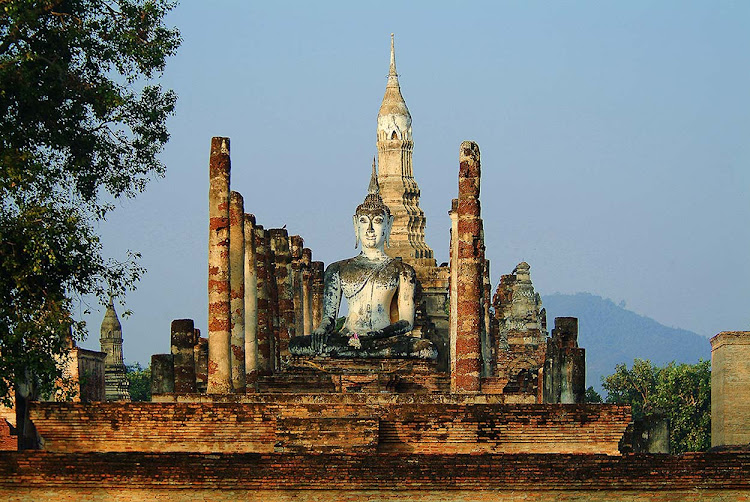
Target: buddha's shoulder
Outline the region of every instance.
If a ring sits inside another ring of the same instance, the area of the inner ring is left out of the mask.
[[[325,275],[339,274],[343,271],[347,271],[355,268],[356,264],[355,258],[350,258],[333,262],[326,267]]]
[[[416,274],[415,269],[410,265],[404,262],[399,258],[397,258],[392,260],[389,264],[389,266],[394,268],[401,274],[408,276],[415,276]]]
[[[352,257],[354,258],[350,258],[330,263],[327,267],[327,270],[337,270],[344,269],[350,266],[354,263],[356,257]]]
[[[363,260],[361,256],[354,257],[337,261],[330,264],[327,268],[327,273],[335,273],[355,269],[369,269],[379,264],[376,262],[370,262],[367,260]],[[389,259],[385,266],[385,270],[393,270],[406,275],[415,275],[415,271],[412,266],[404,262],[399,258]],[[382,267],[382,262],[379,266]]]

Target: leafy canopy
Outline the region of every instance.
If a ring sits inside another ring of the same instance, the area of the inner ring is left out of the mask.
[[[632,405],[634,420],[641,420],[644,416],[656,413],[662,413],[670,420],[670,450],[675,453],[706,450],[711,446],[710,435],[710,361],[701,361],[696,364],[677,364],[673,362],[663,367],[653,366],[649,360],[636,359],[629,370],[625,364],[617,365],[614,374],[604,378],[602,385],[608,393],[607,402]]]
[[[601,395],[592,387],[594,386],[589,386],[585,391],[584,402],[589,403],[602,403],[603,401]]]
[[[49,391],[58,376],[55,359],[67,349],[71,330],[76,338],[82,336],[84,324],[74,321],[71,314],[83,295],[119,294],[132,287],[143,271],[134,261],[138,255],[129,255],[124,264],[105,259],[94,225],[105,218],[119,197],[132,197],[144,189],[150,178],[163,175],[165,168],[157,157],[169,137],[165,122],[175,109],[176,94],[153,83],[163,70],[167,57],[174,54],[181,41],[178,30],[166,27],[163,18],[175,5],[166,0],[0,0],[0,299],[0,396],[7,404],[10,389],[33,374],[40,391]]]
[[[140,363],[137,362],[126,366],[126,376],[129,382],[129,390],[131,401],[135,402],[150,401],[151,399],[151,368],[149,364],[145,369],[141,367]]]

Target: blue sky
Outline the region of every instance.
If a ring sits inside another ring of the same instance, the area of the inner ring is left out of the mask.
[[[476,140],[482,152],[482,207],[493,286],[521,260],[529,261],[536,290],[543,294],[586,291],[606,297],[656,321],[711,336],[722,330],[750,329],[750,5],[741,1],[517,2],[182,2],[167,20],[181,30],[185,43],[170,62],[161,82],[179,93],[177,112],[170,122],[172,138],[162,156],[168,168],[166,178],[154,180],[144,194],[123,203],[101,227],[106,253],[123,259],[127,249],[141,252],[148,274],[118,309],[134,311],[123,323],[125,360],[147,362],[151,354],[169,351],[169,323],[176,318],[193,318],[205,335],[207,311],[208,156],[211,136],[230,136],[232,151],[232,188],[244,194],[246,206],[266,228],[286,226],[290,233],[303,235],[315,258],[328,263],[354,255],[350,214],[365,195],[375,144],[376,115],[385,89],[391,31],[396,33],[396,56],[402,91],[413,117],[414,173],[422,192],[421,205],[427,216],[427,239],[439,263],[448,260],[449,203],[457,192],[458,149],[462,140]],[[96,348],[103,310],[86,317],[92,336],[82,346]]]

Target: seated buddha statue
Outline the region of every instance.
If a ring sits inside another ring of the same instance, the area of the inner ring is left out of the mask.
[[[365,201],[357,207],[353,219],[355,234],[355,249],[361,244],[361,253],[354,257],[333,263],[325,270],[322,322],[308,335],[293,337],[290,341],[290,352],[295,355],[316,355],[340,358],[410,358],[435,359],[438,353],[431,341],[412,336],[415,313],[416,274],[411,266],[388,256],[384,250],[389,238],[393,217],[381,199],[374,162],[372,175]],[[342,296],[346,299],[349,313],[342,327],[336,331],[336,324]],[[392,319],[393,311],[397,311],[397,319]]]

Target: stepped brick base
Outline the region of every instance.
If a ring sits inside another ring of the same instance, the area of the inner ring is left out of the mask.
[[[372,393],[389,392],[415,394],[437,392],[448,392],[450,383],[447,373],[437,371],[437,363],[433,361],[392,359],[340,359],[296,357],[290,359],[284,372],[259,378],[258,391],[267,393],[288,392],[330,392],[343,393],[366,392]]]
[[[100,403],[39,403],[32,406],[31,417],[43,441],[43,449],[52,452],[185,452],[270,453],[274,452],[345,453],[407,452],[424,454],[467,453],[587,453],[619,455],[618,445],[631,419],[629,408],[615,405],[514,405],[471,401],[447,395],[311,394],[250,394],[236,397],[246,402]],[[177,400],[189,400],[191,396],[173,396]]]

